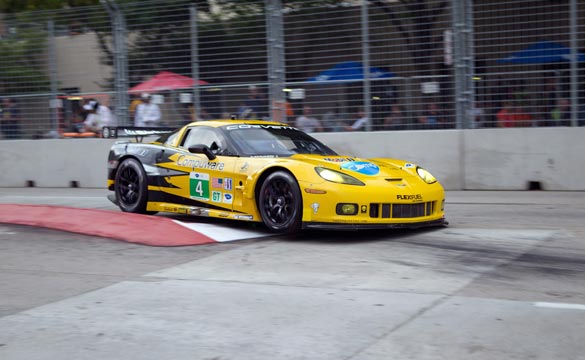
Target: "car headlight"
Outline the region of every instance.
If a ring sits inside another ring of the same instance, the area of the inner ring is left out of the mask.
[[[324,179],[331,182],[343,184],[353,185],[364,186],[365,184],[359,180],[353,177],[338,171],[320,167],[316,167],[315,169],[318,174]]]
[[[416,172],[417,170],[417,173],[421,178],[424,181],[428,184],[431,184],[437,182],[436,178],[429,172],[426,170],[420,167],[417,167]]]

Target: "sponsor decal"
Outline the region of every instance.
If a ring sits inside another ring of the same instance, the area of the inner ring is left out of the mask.
[[[212,201],[215,202],[221,202],[222,198],[222,192],[216,191],[212,191]]]
[[[249,166],[249,165],[247,162],[245,163],[241,166],[240,171],[243,172],[247,170]]]
[[[423,199],[422,194],[415,194],[413,195],[397,195],[397,200],[405,200],[422,201]]]
[[[313,210],[314,214],[317,214],[320,206],[318,203],[313,203],[311,206],[311,207]]]
[[[357,172],[366,175],[375,175],[379,173],[379,167],[373,163],[360,161],[354,161],[350,162],[342,163],[341,168],[343,169]]]
[[[191,158],[184,155],[180,155],[177,159],[176,163],[178,166],[191,168],[193,171],[197,168],[201,169],[205,169],[223,171],[225,166],[223,162],[212,162],[195,158]]]
[[[196,172],[190,172],[190,197],[194,199],[201,200],[209,201],[209,174]]]
[[[223,203],[230,204],[234,203],[233,202],[233,195],[228,193],[223,193]]]
[[[414,164],[410,163],[406,163],[404,166],[404,168],[414,168],[415,166]]]
[[[337,163],[342,162],[351,162],[356,160],[352,158],[347,157],[349,158],[324,158],[323,160],[325,161]]]
[[[232,179],[230,178],[224,178],[224,184],[223,189],[226,190],[231,191],[232,189]]]
[[[212,181],[211,184],[212,188],[222,189],[223,187],[223,178],[212,177]]]
[[[226,128],[225,129],[229,131],[239,129],[250,129],[254,128],[273,129],[291,129],[298,130],[294,128],[289,126],[277,125],[262,125],[256,124],[258,125],[244,124],[239,124],[237,125],[232,125],[226,126]]]

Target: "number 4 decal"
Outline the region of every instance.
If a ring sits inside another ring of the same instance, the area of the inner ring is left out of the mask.
[[[209,174],[194,172],[190,172],[190,197],[194,199],[203,200],[209,201]]]

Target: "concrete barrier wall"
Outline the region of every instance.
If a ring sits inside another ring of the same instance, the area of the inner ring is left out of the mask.
[[[572,190],[585,191],[585,128],[519,128],[514,129],[442,130],[357,133],[319,133],[314,135],[340,153],[360,157],[389,157],[405,159],[420,165],[432,172],[448,190],[526,190],[529,182],[539,182],[544,190]],[[33,181],[37,187],[69,187],[74,180],[80,187],[101,188],[106,187],[106,170],[108,150],[115,140],[97,139],[67,139],[63,140],[0,140],[0,187],[25,187],[28,181]]]
[[[471,190],[478,189],[510,190],[525,189],[528,181],[539,181],[545,190],[585,190],[585,128],[541,128],[519,129],[486,129],[466,132],[464,139],[465,143],[464,166],[465,182],[462,188]]]
[[[72,181],[77,181],[80,187],[95,188],[106,187],[107,175],[107,159],[109,149],[114,140],[100,139],[65,139],[61,140],[6,140],[0,141],[0,163],[2,167],[0,174],[0,187],[21,187],[26,186],[27,181],[34,181],[37,187],[69,187]]]

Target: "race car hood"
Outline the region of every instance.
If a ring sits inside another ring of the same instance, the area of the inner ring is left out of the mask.
[[[402,160],[392,159],[366,159],[348,156],[330,156],[310,155],[298,154],[291,158],[309,163],[315,166],[320,166],[336,170],[345,172],[357,178],[379,177],[390,178],[404,178],[416,175],[416,165]]]

